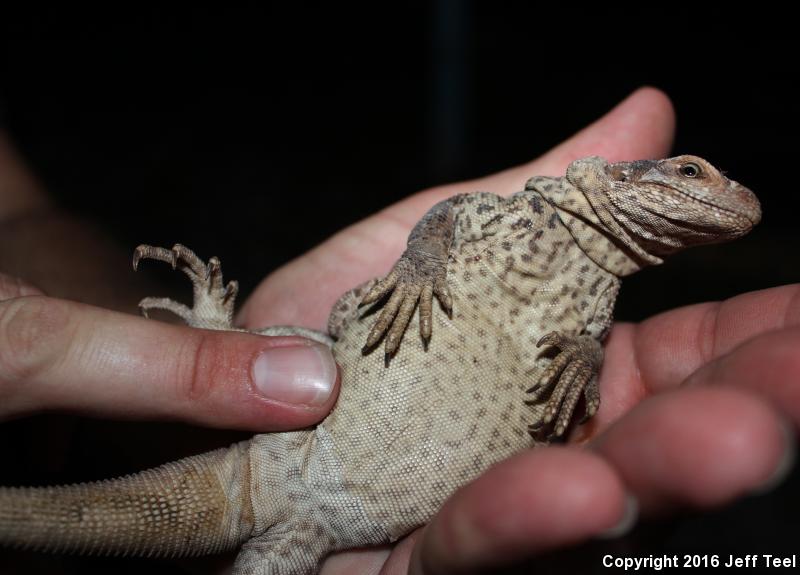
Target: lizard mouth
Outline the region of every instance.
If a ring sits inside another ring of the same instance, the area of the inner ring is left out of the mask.
[[[753,227],[761,221],[761,208],[760,203],[753,192],[747,188],[733,181],[731,194],[737,197],[740,203],[740,205],[746,208],[737,212],[746,218],[750,221]]]
[[[682,190],[681,195],[693,202],[698,203],[729,215],[739,220],[746,221],[752,227],[759,223],[761,214],[758,202],[749,190],[738,184],[726,192],[726,196],[741,196],[743,191],[749,193],[752,197],[746,202],[724,202],[714,201],[707,196],[703,196],[687,191]],[[755,200],[755,206],[750,200]]]
[[[751,228],[760,222],[761,216],[760,204],[756,197],[749,189],[731,180],[725,191],[717,196],[713,195],[702,196],[688,192],[683,192],[687,197],[725,213],[737,219],[748,224],[747,229]]]

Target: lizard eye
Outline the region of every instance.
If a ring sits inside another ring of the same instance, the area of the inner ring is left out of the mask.
[[[700,166],[694,163],[688,163],[680,166],[679,170],[682,175],[688,178],[695,178],[701,175],[702,172]]]

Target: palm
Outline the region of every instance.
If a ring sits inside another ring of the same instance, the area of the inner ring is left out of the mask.
[[[800,394],[792,384],[800,375],[800,364],[793,353],[800,341],[800,286],[788,286],[738,297],[721,304],[707,304],[674,310],[638,324],[616,324],[606,344],[606,358],[600,377],[602,404],[596,416],[573,434],[572,443],[588,443],[588,449],[554,447],[521,454],[491,470],[452,498],[426,531],[421,552],[427,563],[448,571],[515,557],[586,538],[619,522],[625,507],[626,493],[635,496],[643,513],[658,512],[668,504],[711,505],[726,502],[763,484],[775,470],[787,446],[780,415],[800,423]],[[664,156],[671,142],[672,120],[669,104],[655,91],[641,91],[604,118],[534,162],[483,179],[430,190],[411,197],[347,229],[267,278],[243,307],[238,321],[248,327],[275,324],[292,324],[321,328],[336,297],[351,287],[387,271],[403,249],[407,233],[423,213],[438,200],[457,193],[483,189],[506,195],[521,189],[527,177],[536,174],[559,174],[573,158],[599,152],[610,159]],[[414,546],[411,540],[389,550],[341,554],[327,563],[324,573],[372,572],[386,560],[404,571]],[[572,517],[555,530],[549,517]],[[519,514],[520,504],[530,513]]]

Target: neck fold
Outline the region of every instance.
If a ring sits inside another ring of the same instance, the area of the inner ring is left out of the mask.
[[[565,178],[537,177],[530,179],[525,189],[534,190],[540,193],[556,211],[559,217],[578,245],[595,263],[609,272],[621,277],[635,272],[648,265],[656,265],[662,263],[661,259],[648,253],[635,242],[606,207],[599,189],[600,182],[579,182],[588,185],[577,187]]]

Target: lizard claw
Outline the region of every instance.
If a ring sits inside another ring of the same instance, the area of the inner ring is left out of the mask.
[[[170,263],[175,270],[177,260],[177,256],[174,251],[174,248],[171,250],[159,247],[142,244],[135,248],[133,258],[133,267],[134,271],[138,271],[138,265],[142,259],[153,259]]]
[[[594,415],[599,407],[599,391],[597,378],[602,360],[602,349],[596,340],[588,336],[567,337],[555,332],[551,332],[540,339],[536,347],[545,345],[555,347],[560,350],[533,386],[526,391],[533,396],[526,403],[540,406],[540,412],[537,419],[529,428],[532,434],[536,434],[548,427],[552,427],[548,438],[556,438],[563,435],[569,424],[580,396],[584,394],[586,407],[582,423]],[[549,392],[546,403],[541,405]]]
[[[150,309],[160,309],[172,312],[180,317],[190,326],[211,329],[233,330],[232,323],[235,298],[238,292],[238,282],[232,281],[223,287],[223,279],[220,260],[213,256],[206,265],[191,249],[177,243],[170,249],[142,244],[134,250],[133,261],[135,271],[142,259],[153,259],[169,263],[175,270],[179,267],[189,278],[193,284],[194,304],[191,308],[167,298],[144,298],[139,304],[143,316],[148,318]]]
[[[231,298],[235,299],[238,293],[239,286],[237,281],[233,280],[227,284],[224,292],[222,296],[223,302],[227,302]]]
[[[444,279],[441,279],[435,283],[433,287],[433,291],[439,300],[441,305],[444,309],[450,319],[452,319],[452,296],[448,287]]]
[[[212,275],[220,273],[221,264],[219,259],[215,256],[210,258],[207,266],[205,272],[205,280],[208,281],[212,276]]]
[[[385,340],[385,361],[387,365],[399,347],[409,322],[413,316],[415,310],[419,305],[419,326],[421,339],[426,350],[432,334],[433,299],[435,294],[450,317],[452,313],[452,298],[445,281],[446,266],[437,261],[431,262],[429,256],[418,254],[414,251],[407,250],[386,277],[376,283],[362,299],[359,306],[378,302],[391,293],[369,333],[362,352],[367,353],[383,339]]]

